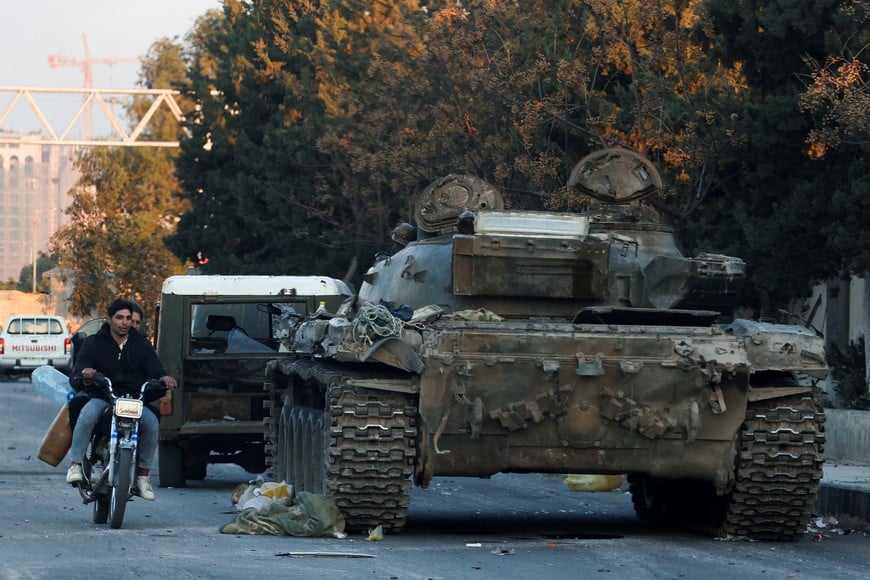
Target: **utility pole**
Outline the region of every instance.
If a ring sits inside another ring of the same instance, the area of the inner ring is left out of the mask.
[[[32,240],[31,254],[32,262],[32,291],[35,295],[37,291],[37,259],[38,253],[36,248],[37,244],[38,216],[41,213],[47,213],[60,210],[58,207],[40,208],[33,209]]]

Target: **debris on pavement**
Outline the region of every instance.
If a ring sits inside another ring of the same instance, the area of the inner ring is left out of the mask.
[[[840,535],[857,534],[870,535],[870,522],[858,517],[847,515],[832,516],[832,515],[814,517],[807,526],[807,533],[819,536],[819,539],[812,538],[816,541],[821,541],[821,537]]]
[[[370,554],[364,554],[348,552],[282,552],[275,555],[281,557],[306,558],[374,558],[377,556]]]
[[[380,541],[384,538],[383,530],[383,526],[379,525],[373,529],[369,529],[369,534],[366,541]]]
[[[232,495],[233,500],[240,512],[232,521],[220,527],[219,532],[227,534],[309,536],[329,536],[346,539],[344,518],[334,501],[322,495],[300,491],[293,496],[292,487],[284,482],[279,483],[252,481],[246,486],[240,485],[235,488]]]

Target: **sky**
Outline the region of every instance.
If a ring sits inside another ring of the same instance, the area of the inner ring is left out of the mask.
[[[82,88],[84,81],[82,66],[49,67],[49,55],[60,55],[81,61],[85,59],[83,35],[86,35],[92,59],[125,59],[110,66],[98,63],[92,65],[94,88],[135,89],[139,70],[138,64],[129,60],[144,56],[155,41],[164,37],[182,39],[193,26],[197,18],[210,9],[221,7],[219,0],[4,0],[0,21],[0,88],[13,87]],[[35,99],[54,127],[65,126],[71,119],[81,101],[81,95],[70,96],[44,96]],[[0,128],[13,131],[33,131],[41,129],[39,121],[29,106],[19,100],[14,106]],[[0,116],[16,94],[0,90]],[[95,133],[98,120],[95,114]]]

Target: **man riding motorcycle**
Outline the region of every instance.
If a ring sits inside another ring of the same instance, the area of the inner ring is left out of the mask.
[[[151,343],[134,329],[131,324],[136,305],[128,300],[117,299],[108,306],[108,320],[97,333],[86,339],[77,357],[70,384],[77,393],[85,392],[98,372],[110,379],[117,393],[138,394],[141,385],[148,379],[159,379],[166,389],[174,389],[177,385],[175,379],[167,374]],[[83,480],[81,461],[86,452],[91,435],[104,409],[109,408],[109,403],[101,398],[91,397],[82,407],[75,424],[70,452],[71,461],[66,478],[67,483],[75,485]],[[142,414],[140,426],[136,489],[143,499],[153,501],[155,497],[150,480],[150,471],[154,468],[159,432],[157,412],[147,404],[149,411]],[[164,389],[155,391],[144,401],[147,403],[158,399],[166,393]]]

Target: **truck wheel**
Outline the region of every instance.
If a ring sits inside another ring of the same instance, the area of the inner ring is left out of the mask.
[[[187,464],[183,466],[185,480],[193,480],[200,481],[205,479],[207,474],[207,461],[197,459],[196,463]]]
[[[159,442],[158,457],[159,481],[159,487],[185,487],[184,458],[184,454],[179,444],[175,442],[165,441]]]

